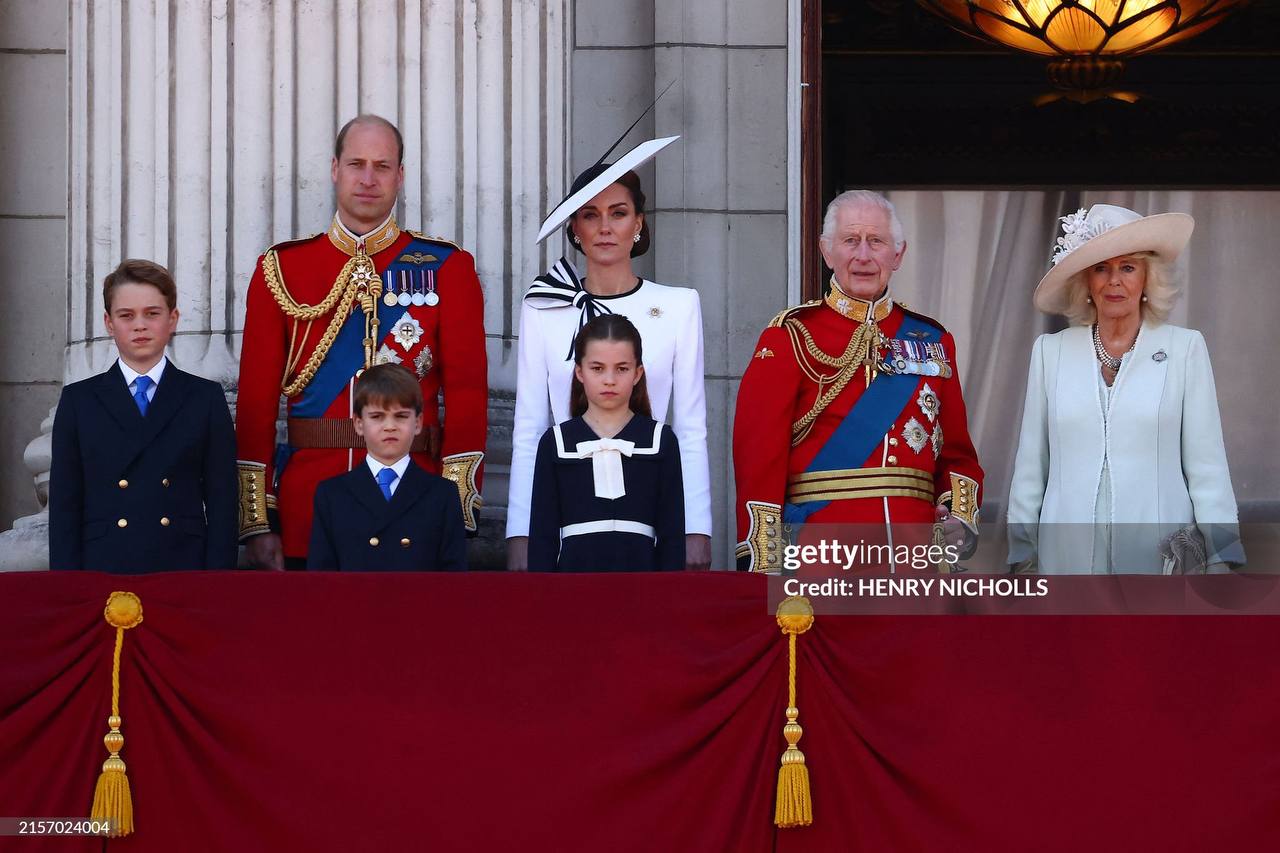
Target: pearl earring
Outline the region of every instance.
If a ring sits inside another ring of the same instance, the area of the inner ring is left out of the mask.
[[[1144,293],[1141,298],[1141,301],[1144,303],[1148,302],[1148,298],[1146,294]]]
[[[1086,300],[1087,304],[1092,304],[1093,302],[1092,297],[1087,295]]]
[[[633,243],[637,243],[641,240],[641,236],[640,232],[637,232],[633,237]]]
[[[580,239],[575,233],[572,238],[572,240],[575,244],[579,244],[580,246]]]

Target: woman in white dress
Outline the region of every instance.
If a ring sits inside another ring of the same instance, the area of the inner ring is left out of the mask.
[[[1194,224],[1192,217],[1175,212],[1144,217],[1126,208],[1100,204],[1062,218],[1064,235],[1058,239],[1052,267],[1036,288],[1035,305],[1043,312],[1067,315],[1073,327],[1037,339],[1032,354],[1022,424],[1009,500],[1009,563],[1017,570],[1037,570],[1044,573],[1140,573],[1222,571],[1245,560],[1237,532],[1237,510],[1228,470],[1213,374],[1202,334],[1164,322],[1178,293],[1169,280],[1173,261],[1189,240]]]
[[[641,333],[653,419],[669,422],[680,443],[686,526],[686,569],[706,569],[711,561],[711,500],[707,449],[702,330],[699,294],[691,288],[673,287],[642,279],[633,272],[632,259],[647,252],[651,236],[644,215],[645,197],[634,169],[676,138],[646,142],[612,164],[598,164],[577,177],[569,196],[543,225],[543,237],[563,222],[571,244],[586,257],[586,274],[581,280],[565,258],[537,279],[526,294],[522,307],[518,345],[518,370],[507,528],[509,570],[526,570],[532,481],[538,441],[550,425],[568,420],[574,342],[579,329],[591,318],[607,312],[626,316]]]

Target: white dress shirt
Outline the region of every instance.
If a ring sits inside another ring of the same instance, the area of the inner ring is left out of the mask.
[[[141,375],[145,375],[151,379],[152,383],[146,392],[148,403],[153,401],[163,372],[167,362],[167,356],[162,355],[161,359],[149,370],[144,374],[140,374],[127,365],[122,359],[118,360],[120,369],[125,379],[131,397],[136,393],[136,380]]]
[[[371,454],[367,454],[365,460],[376,481],[378,474],[385,468],[391,468],[397,476],[389,486],[390,493],[394,494],[411,460],[410,456],[407,454],[391,465],[387,466],[375,459]]]

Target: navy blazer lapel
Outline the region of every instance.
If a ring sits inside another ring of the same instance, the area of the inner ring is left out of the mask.
[[[374,522],[373,528],[380,528],[383,519],[387,518],[389,503],[382,494],[381,490],[368,466],[367,462],[361,461],[358,467],[353,469],[346,477],[347,485],[354,498],[362,505]]]
[[[104,408],[118,424],[127,437],[136,438],[141,432],[143,425],[143,417],[139,411],[136,403],[129,392],[127,384],[117,361],[105,372],[99,375],[94,385],[94,393]]]
[[[416,504],[426,490],[428,482],[428,475],[411,460],[393,494],[384,517],[385,521],[389,522],[399,517]]]
[[[190,375],[176,368],[170,360],[162,374],[142,425],[143,446],[150,444],[182,407],[191,387]]]

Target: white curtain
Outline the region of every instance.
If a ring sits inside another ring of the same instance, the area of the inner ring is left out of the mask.
[[[997,521],[988,508],[1003,516],[1016,446],[1031,347],[1037,335],[1065,327],[1064,318],[1041,315],[1032,305],[1032,291],[1047,267],[1060,216],[1098,202],[1116,203],[1142,213],[1185,212],[1196,218],[1196,229],[1179,263],[1182,295],[1170,317],[1172,323],[1199,329],[1206,337],[1214,369],[1233,484],[1243,520],[1280,521],[1280,455],[1274,452],[1280,419],[1271,373],[1280,363],[1280,265],[1272,256],[1280,246],[1280,192],[1157,190],[1104,191],[1059,189],[1042,191],[1004,190],[978,191],[917,190],[889,192],[905,228],[907,252],[893,283],[894,294],[909,306],[939,320],[955,336],[970,428],[986,473],[984,521]]]

